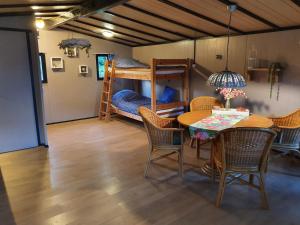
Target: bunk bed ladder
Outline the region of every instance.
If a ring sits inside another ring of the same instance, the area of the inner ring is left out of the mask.
[[[113,81],[112,83],[114,71],[112,64],[112,62],[106,61],[105,66],[105,72],[103,82],[103,88],[101,96],[100,106],[99,113],[99,119],[102,120],[109,120],[111,115],[110,116],[111,110],[111,105],[112,91],[112,87]],[[111,70],[109,72],[109,68],[110,66]]]

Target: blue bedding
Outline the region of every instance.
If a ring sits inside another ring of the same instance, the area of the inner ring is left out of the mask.
[[[139,94],[131,90],[121,90],[113,95],[112,100],[112,104],[118,108],[123,111],[137,115],[138,115],[138,109],[140,106],[144,106],[150,108],[151,104],[151,98],[139,95]],[[158,104],[160,103],[159,101]]]

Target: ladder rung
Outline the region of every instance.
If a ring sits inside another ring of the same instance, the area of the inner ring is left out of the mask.
[[[102,104],[108,104],[108,102],[107,101],[103,101]]]

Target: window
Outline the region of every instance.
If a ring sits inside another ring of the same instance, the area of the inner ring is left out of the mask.
[[[47,72],[46,68],[45,53],[39,53],[39,57],[40,71],[41,79],[42,83],[47,83]]]
[[[105,72],[105,63],[108,57],[108,54],[96,54],[96,58],[97,74],[97,80],[103,80]]]

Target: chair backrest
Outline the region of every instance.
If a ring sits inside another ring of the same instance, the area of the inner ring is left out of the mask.
[[[190,111],[195,111],[208,110],[212,110],[213,108],[213,106],[218,106],[223,107],[223,104],[217,99],[213,97],[209,96],[199,96],[201,97],[194,98],[190,103]]]
[[[265,168],[267,160],[271,147],[276,135],[276,133],[270,129],[254,128],[231,128],[223,131],[218,134],[216,141],[216,152],[215,158],[222,167],[227,170],[238,171],[261,171]]]
[[[300,109],[296,110],[296,111],[285,116],[274,118],[272,118],[273,121],[275,126],[295,127],[300,127]]]
[[[148,138],[150,144],[156,145],[160,145],[172,143],[173,137],[172,133],[168,132],[163,132],[162,128],[168,128],[172,126],[170,122],[165,120],[164,119],[159,117],[156,113],[146,107],[139,107],[139,113],[143,120],[146,130]]]

